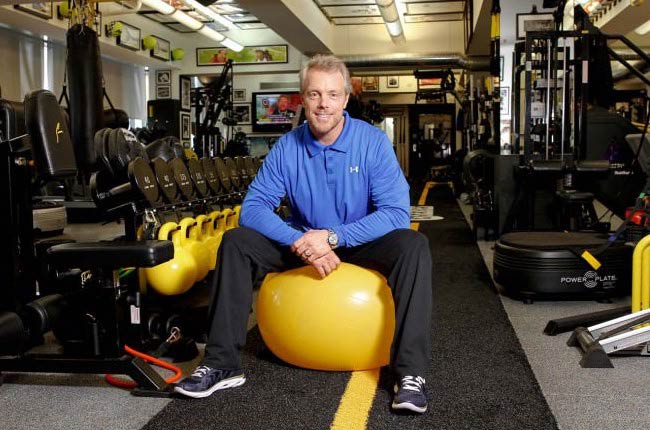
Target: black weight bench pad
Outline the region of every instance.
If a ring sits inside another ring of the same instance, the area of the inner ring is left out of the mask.
[[[151,267],[166,262],[174,257],[174,249],[171,241],[147,240],[145,241],[78,242],[56,245],[48,249],[48,262],[58,267],[89,269],[93,268],[114,269],[126,267]]]

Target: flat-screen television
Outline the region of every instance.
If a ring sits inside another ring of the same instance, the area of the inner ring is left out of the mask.
[[[279,132],[285,132],[291,129],[295,123],[300,112],[302,104],[299,92],[256,92],[252,93],[252,101],[253,117],[252,128],[253,132],[266,132],[270,133]]]

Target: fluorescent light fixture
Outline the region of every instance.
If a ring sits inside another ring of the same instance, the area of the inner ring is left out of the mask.
[[[218,42],[234,51],[238,52],[242,50],[243,46],[220,33],[208,27],[204,24],[166,2],[162,0],[141,0],[143,4],[163,14],[173,18],[180,23],[191,29],[196,31],[205,36]],[[189,6],[194,8],[201,13],[196,5],[203,6],[193,0],[183,0],[183,2]],[[217,19],[209,15],[209,18]],[[221,16],[215,13],[215,16]],[[224,20],[232,24],[228,20]],[[193,3],[191,6],[189,2]]]
[[[386,25],[387,30],[393,42],[397,44],[405,41],[403,34],[403,29],[400,20],[399,14],[394,0],[375,0],[382,18]]]
[[[192,8],[198,12],[206,17],[215,21],[230,29],[234,29],[237,28],[234,23],[217,13],[212,9],[203,5],[195,0],[180,0],[186,5]]]
[[[636,34],[644,35],[650,32],[650,20],[648,20],[648,21],[638,27],[634,30]]]

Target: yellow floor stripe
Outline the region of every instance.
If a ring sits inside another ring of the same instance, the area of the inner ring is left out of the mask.
[[[352,373],[340,402],[332,424],[329,430],[366,430],[366,427],[370,409],[375,395],[379,379],[380,369],[375,369],[364,371],[357,371]],[[431,184],[427,182],[418,201],[418,205],[424,205],[430,188]],[[419,230],[419,223],[411,223],[411,229],[415,230]]]

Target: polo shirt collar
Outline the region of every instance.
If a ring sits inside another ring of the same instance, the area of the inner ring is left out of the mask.
[[[350,145],[350,140],[346,136],[350,133],[351,123],[351,119],[346,111],[343,112],[344,122],[344,126],[342,132],[334,143],[330,145],[323,145],[316,139],[315,139],[310,130],[308,124],[305,124],[304,140],[310,157],[312,157],[322,152],[327,148],[343,153],[347,152]]]

